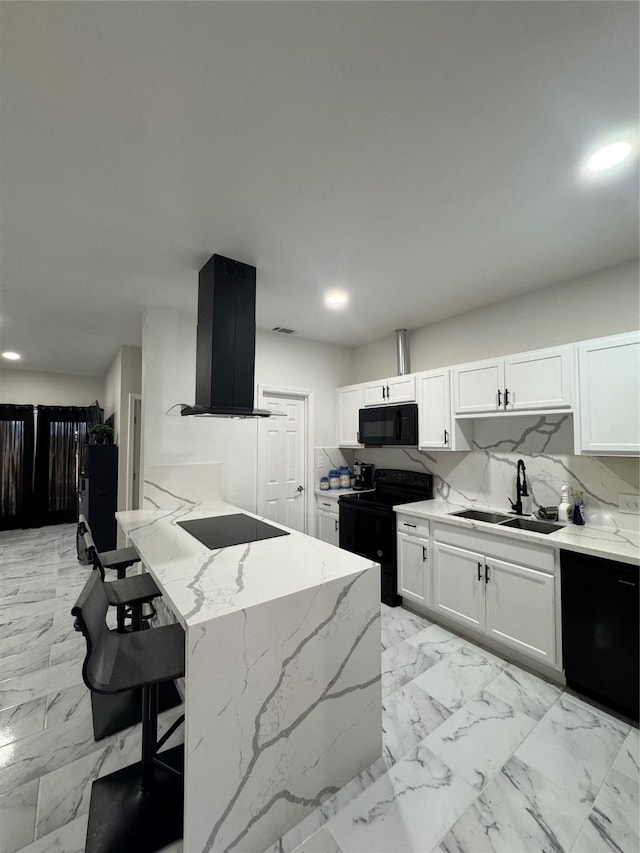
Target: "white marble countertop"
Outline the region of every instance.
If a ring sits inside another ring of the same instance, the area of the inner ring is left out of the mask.
[[[363,491],[372,491],[370,490],[358,490],[350,488],[348,489],[335,489],[323,490],[316,486],[314,493],[319,496],[332,497],[338,498],[344,495],[359,494],[363,493]]]
[[[301,533],[290,531],[290,535],[211,550],[178,525],[177,521],[238,513],[243,513],[283,529],[288,528],[229,504],[219,501],[200,505],[189,510],[140,510],[116,513],[117,521],[138,551],[145,565],[162,589],[176,615],[185,628],[231,613],[242,610],[341,578],[348,579],[378,564]]]
[[[507,515],[505,509],[494,509],[490,507],[465,505],[436,499],[394,506],[394,511],[418,518],[439,521],[484,533],[490,533],[514,539],[534,542],[553,548],[567,550],[640,566],[640,530],[631,530],[612,527],[585,526],[567,525],[550,534],[510,529],[500,525],[456,517],[449,514],[462,509],[473,508],[484,511],[492,511]]]

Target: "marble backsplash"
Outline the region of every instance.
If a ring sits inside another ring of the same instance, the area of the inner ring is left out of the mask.
[[[316,460],[324,454],[330,467],[346,464],[351,466],[356,458],[381,467],[428,471],[434,475],[434,496],[468,505],[484,506],[509,510],[509,498],[515,500],[517,459],[524,459],[529,490],[535,507],[557,505],[560,500],[562,485],[567,484],[584,492],[587,523],[637,530],[640,526],[640,516],[618,512],[618,494],[639,494],[640,467],[638,458],[577,456],[573,454],[573,424],[571,415],[537,416],[479,419],[474,422],[472,452],[425,452],[410,448],[390,448],[351,450],[342,448],[316,448]],[[327,472],[318,470],[317,478]]]
[[[221,463],[186,464],[145,466],[144,472],[143,495],[143,509],[175,509],[192,504],[222,499],[222,477],[223,467]]]

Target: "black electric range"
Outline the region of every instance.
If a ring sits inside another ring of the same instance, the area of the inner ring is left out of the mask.
[[[189,520],[176,523],[208,548],[212,550],[235,545],[249,543],[266,539],[289,535],[288,531],[273,526],[243,513],[237,513]]]
[[[427,473],[392,469],[379,469],[375,471],[374,490],[342,496],[339,500],[339,547],[381,564],[381,600],[390,606],[396,606],[403,601],[397,593],[396,527],[394,505],[431,499],[433,495],[433,476]]]

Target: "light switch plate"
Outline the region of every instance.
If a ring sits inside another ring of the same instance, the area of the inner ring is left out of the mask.
[[[640,514],[640,495],[619,494],[619,511],[623,513]]]
[[[318,456],[317,459],[317,468],[320,469],[324,466],[324,461],[322,456]]]

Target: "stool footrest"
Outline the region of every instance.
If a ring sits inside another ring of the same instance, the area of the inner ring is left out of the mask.
[[[142,792],[140,788],[141,764],[137,763],[94,781],[92,787],[85,853],[154,853],[183,837],[183,778],[159,765],[156,769],[154,784],[150,790]],[[182,766],[184,759],[184,746],[177,746],[161,754],[172,771]]]

